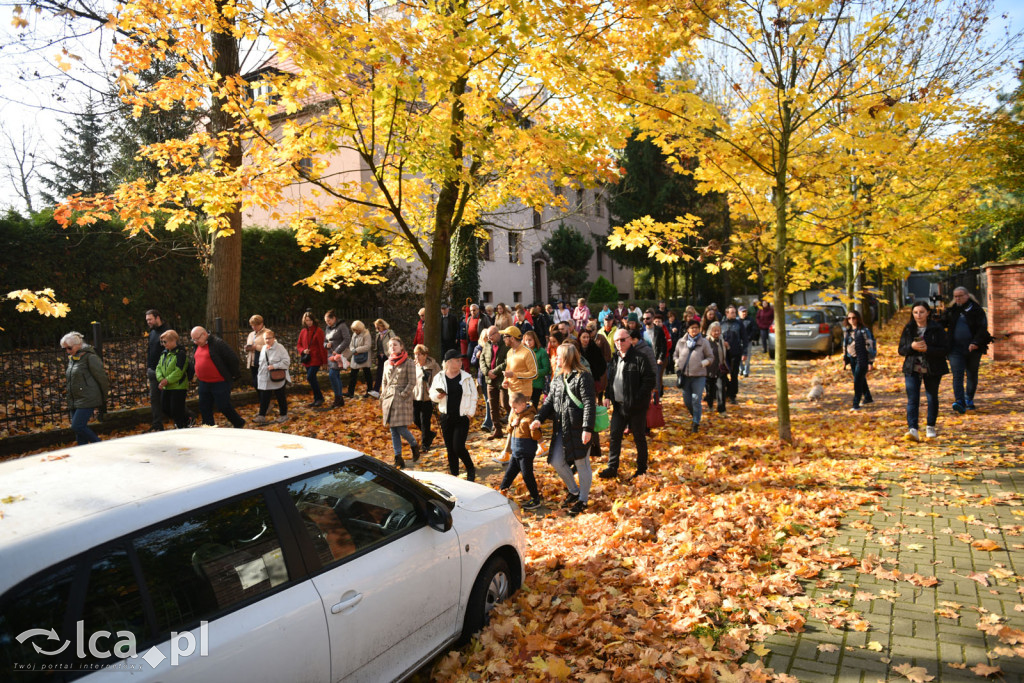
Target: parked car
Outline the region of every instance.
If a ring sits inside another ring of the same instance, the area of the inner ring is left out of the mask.
[[[409,676],[440,652],[483,627],[492,608],[523,584],[525,536],[516,504],[492,489],[438,473],[403,473],[379,461],[333,443],[284,434],[207,428],[147,434],[1,463],[0,536],[0,679],[17,681],[131,678],[135,681],[393,681]]]
[[[786,341],[787,351],[805,351],[830,355],[834,354],[837,348],[841,348],[843,336],[843,318],[832,318],[833,312],[819,306],[794,306],[785,308],[786,328]],[[776,344],[774,323],[769,329],[769,353],[773,358]]]
[[[828,312],[831,319],[840,321],[840,324],[845,323],[845,318],[847,314],[847,308],[841,302],[832,302],[816,301],[809,305],[824,309]]]

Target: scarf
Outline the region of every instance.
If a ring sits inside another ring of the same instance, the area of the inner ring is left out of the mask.
[[[393,354],[389,357],[389,361],[392,365],[396,367],[400,365],[408,359],[408,355],[407,351],[403,349],[400,354]]]
[[[686,345],[688,349],[694,349],[699,342],[701,338],[700,333],[695,337],[690,337],[688,334],[686,340]]]

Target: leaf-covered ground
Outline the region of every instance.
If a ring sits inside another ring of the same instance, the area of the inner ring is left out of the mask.
[[[800,632],[808,619],[826,618],[831,628],[865,632],[871,625],[852,601],[829,601],[808,593],[807,587],[843,569],[866,569],[844,547],[830,543],[842,524],[858,523],[862,516],[843,517],[852,510],[885,510],[897,504],[887,494],[893,480],[909,493],[956,501],[957,487],[939,475],[962,460],[1017,468],[1024,464],[1024,363],[983,363],[978,412],[962,416],[952,414],[950,380],[943,381],[938,440],[921,444],[905,443],[903,380],[895,347],[895,325],[880,333],[879,361],[868,379],[876,402],[858,412],[849,411],[853,383],[840,358],[792,360],[790,366],[794,445],[782,445],[776,437],[773,371],[766,356],[756,355],[751,379],[741,380],[740,401],[723,416],[707,413],[699,435],[691,436],[678,393],[669,387],[665,401],[666,427],[653,435],[649,474],[627,484],[635,455],[628,436],[620,480],[595,479],[589,512],[573,519],[557,506],[565,491],[551,467],[538,462],[537,475],[547,506],[524,515],[528,533],[527,578],[522,590],[497,609],[491,624],[468,647],[447,653],[419,677],[440,680],[727,681],[794,680],[766,667],[758,657],[768,652],[762,643],[776,632]],[[337,441],[389,461],[392,448],[375,401],[349,401],[344,409],[314,412],[292,395],[292,421],[266,428]],[[485,484],[497,487],[502,467],[491,460],[499,446],[473,431],[470,448]],[[443,471],[446,467],[443,446],[425,455],[418,468]],[[820,403],[804,400],[814,374],[824,378],[827,397]],[[929,574],[905,572],[893,579],[907,586],[928,586],[934,579]],[[527,494],[520,480],[512,493],[521,501]],[[901,571],[878,563],[867,571]]]

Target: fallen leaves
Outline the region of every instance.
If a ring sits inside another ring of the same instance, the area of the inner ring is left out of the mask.
[[[908,679],[914,683],[925,683],[934,680],[935,676],[930,675],[925,667],[915,667],[908,663],[893,667],[893,671]]]

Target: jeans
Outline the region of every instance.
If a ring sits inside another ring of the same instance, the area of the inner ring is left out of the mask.
[[[161,402],[161,406],[163,414],[171,416],[174,421],[175,427],[179,429],[187,427],[188,423],[188,418],[186,408],[186,399],[187,389],[168,390],[162,390]]]
[[[872,401],[872,396],[867,381],[867,376],[869,365],[854,362],[851,367],[854,383],[854,390],[853,407],[858,408],[863,401]]]
[[[760,329],[760,342],[762,347],[763,353],[768,354],[769,339],[770,329]]]
[[[746,360],[741,362],[740,371],[743,376],[749,376],[751,362],[752,344],[748,343],[743,350]]]
[[[245,421],[236,411],[233,407],[230,396],[232,386],[230,381],[225,381],[211,383],[198,381],[198,395],[200,412],[204,425],[214,426],[214,404],[235,428],[241,428],[245,425]]]
[[[403,425],[398,427],[390,427],[393,450],[396,460],[401,458],[402,447],[401,444],[403,438],[412,447],[417,446],[415,438],[407,426]]]
[[[259,390],[259,415],[265,417],[269,409],[271,396],[276,397],[279,414],[282,416],[287,416],[287,391],[285,385],[276,389],[264,390]]]
[[[355,387],[358,379],[359,369],[352,369],[349,376],[348,391],[348,396],[350,397],[354,396]],[[372,372],[369,366],[367,366],[362,368],[363,375],[367,394],[372,388],[372,383],[373,381]]]
[[[147,369],[147,375],[149,386],[149,397],[151,405],[151,424],[153,429],[162,430],[163,428],[164,412],[162,408],[162,391],[159,386],[159,380],[157,379],[155,369]]]
[[[413,400],[413,409],[414,423],[421,433],[421,443],[424,449],[429,449],[436,435],[432,429],[433,405],[432,401],[419,401]]]
[[[443,413],[441,417],[442,433],[447,452],[449,472],[452,476],[457,476],[459,472],[459,460],[465,465],[467,472],[467,479],[471,481],[475,480],[475,467],[466,446],[469,428],[469,416],[449,416]]]
[[[980,362],[982,355],[980,351],[966,352],[955,350],[949,353],[948,359],[952,376],[953,391],[955,401],[966,408],[974,405],[974,398],[977,387]]]
[[[94,408],[82,408],[73,410],[71,418],[71,427],[75,434],[78,446],[101,441],[95,432],[87,425],[95,410]]]
[[[312,389],[314,401],[323,402],[323,394],[318,381],[317,375],[320,366],[310,366],[306,368],[306,375],[307,381]]]
[[[340,375],[341,369],[339,368],[329,368],[329,372],[328,375],[330,384],[335,397],[336,402],[340,402],[343,400],[344,388],[343,382]]]
[[[532,499],[539,499],[540,495],[534,474],[534,460],[539,443],[530,439],[513,438],[511,442],[511,457],[508,463],[501,483],[499,488],[503,490],[509,488],[520,473]]]
[[[481,425],[481,429],[484,431],[493,431],[493,423],[491,419],[490,410],[490,403],[485,398],[485,417],[483,422]]]
[[[637,452],[637,473],[643,473],[647,471],[648,459],[648,448],[646,436],[647,431],[646,416],[647,412],[645,408],[628,415],[622,404],[615,402],[611,411],[608,468],[617,471],[619,463],[622,441],[625,429],[629,427],[635,443]],[[551,450],[555,450],[553,444]]]
[[[684,404],[687,410],[692,414],[692,423],[699,426],[702,416],[702,401],[707,378],[703,376],[697,376],[693,377],[680,375],[679,380],[680,386],[683,394]]]
[[[578,486],[572,470],[565,457],[561,431],[555,431],[551,440],[548,456],[548,461],[562,480],[570,493],[577,496],[579,501],[586,503],[589,497],[593,476],[589,457],[573,460],[579,477]],[[595,433],[591,438],[599,438]]]
[[[923,382],[927,397],[927,426],[935,427],[939,409],[939,387],[941,376],[922,375],[918,373],[905,374],[905,384],[907,400],[906,412],[907,416],[907,424],[909,429],[919,429],[919,409],[921,386]]]
[[[717,404],[717,412],[722,413],[726,413],[726,399],[728,378],[724,374],[723,376],[712,378],[708,378],[705,385],[706,391],[706,402],[709,410]]]

